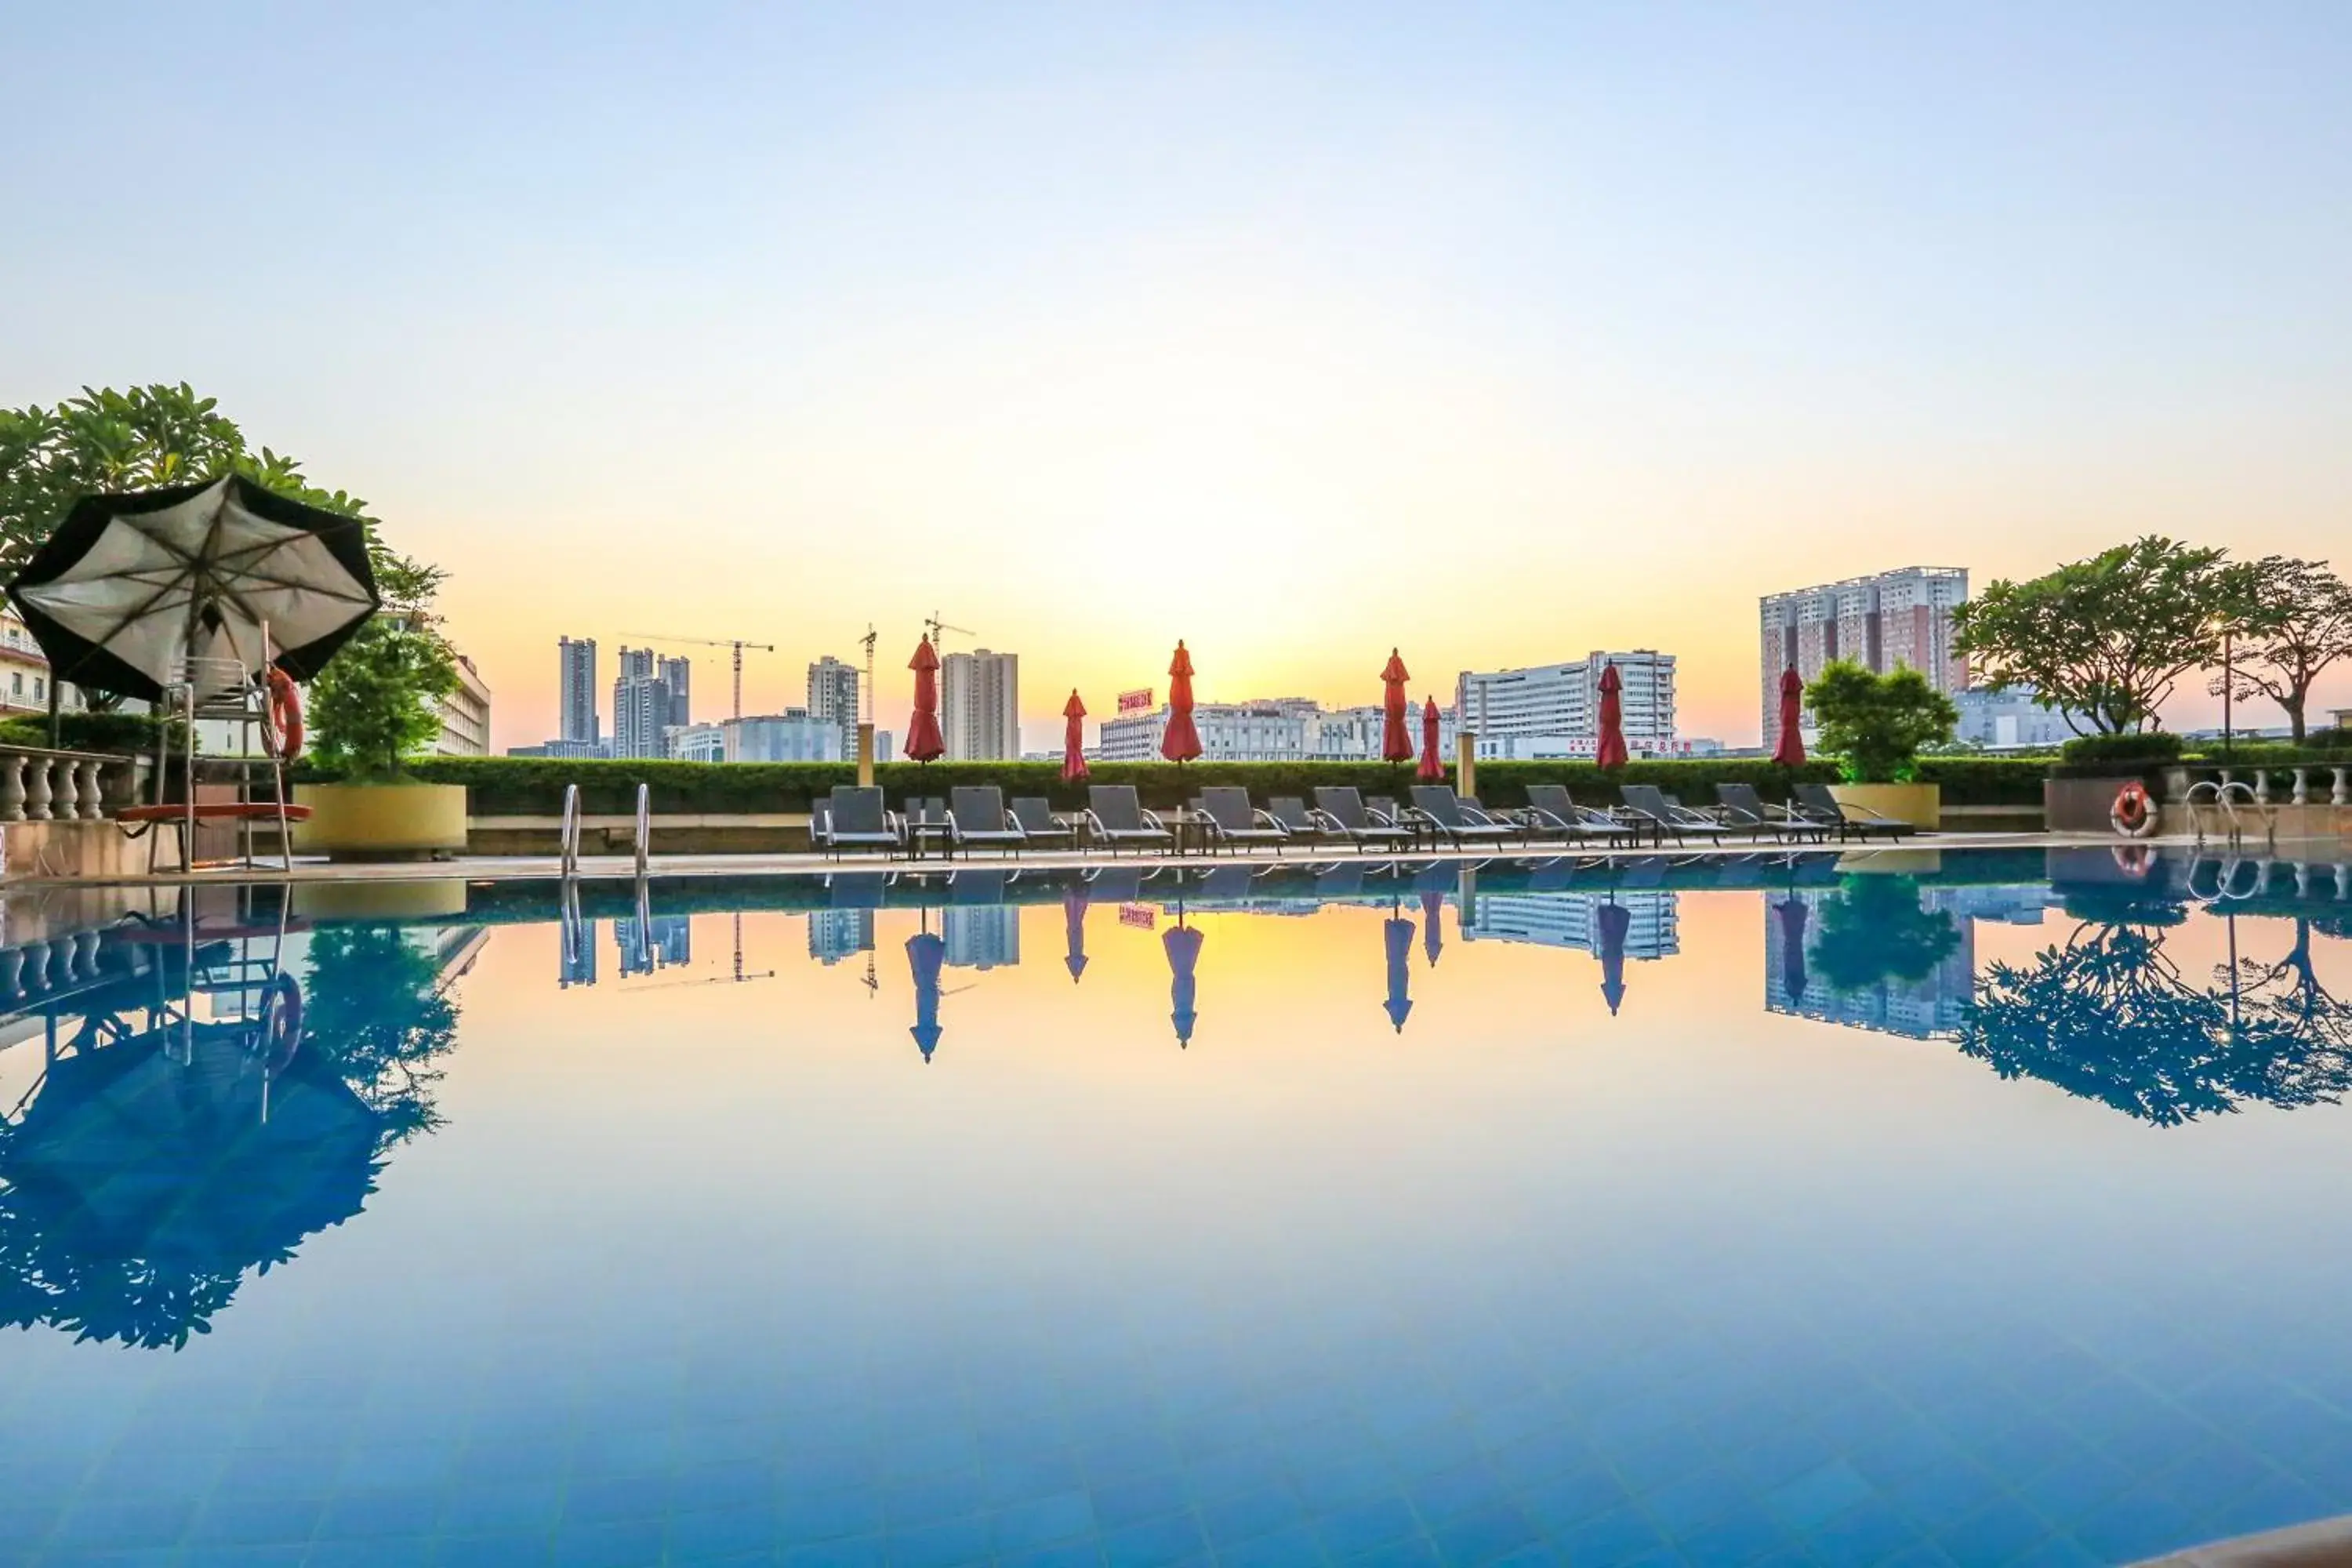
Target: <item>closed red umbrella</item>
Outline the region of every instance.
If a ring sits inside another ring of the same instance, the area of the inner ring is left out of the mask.
[[[1605,667],[1600,680],[1600,732],[1596,754],[1596,763],[1602,768],[1622,767],[1628,761],[1628,752],[1622,732],[1622,679],[1612,661]]]
[[[1780,686],[1779,737],[1772,759],[1776,763],[1790,767],[1801,766],[1807,760],[1801,733],[1802,680],[1794,666],[1784,670]]]
[[[1170,668],[1169,717],[1160,747],[1162,756],[1179,763],[1199,758],[1202,751],[1192,716],[1193,701],[1192,684],[1194,670],[1183,641],[1180,638]]]
[[[1405,691],[1410,677],[1397,649],[1393,649],[1381,678],[1384,684],[1384,723],[1381,756],[1384,761],[1397,764],[1413,759],[1413,747],[1408,726],[1409,699]]]
[[[1087,711],[1075,688],[1063,711],[1066,719],[1066,749],[1060,777],[1066,782],[1075,782],[1087,777],[1088,770],[1084,754],[1083,720]]]
[[[938,716],[939,698],[937,672],[940,662],[927,634],[921,640],[908,667],[915,672],[914,705],[903,750],[907,758],[924,763],[944,755],[945,747]]]
[[[1444,777],[1444,765],[1440,751],[1441,713],[1433,697],[1426,700],[1423,716],[1423,745],[1416,777],[1423,782],[1439,781]]]

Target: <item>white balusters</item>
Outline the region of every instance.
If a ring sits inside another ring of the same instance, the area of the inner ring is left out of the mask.
[[[26,793],[25,778],[26,758],[19,753],[0,753],[0,821],[13,822],[25,820]]]
[[[79,760],[75,765],[79,784],[78,797],[81,820],[102,820],[105,816],[102,784],[107,763],[104,758],[89,757]]]
[[[2330,799],[2332,805],[2338,806],[2352,805],[2352,770],[2342,765],[2332,768],[2333,783]]]
[[[2293,785],[2291,804],[2300,807],[2308,804],[2308,767],[2298,766],[2293,770]]]
[[[54,820],[69,821],[79,817],[79,792],[76,770],[70,759],[47,759],[47,772],[50,788],[49,817]]]
[[[52,789],[50,780],[53,758],[37,755],[26,758],[24,820],[39,822],[51,820]]]

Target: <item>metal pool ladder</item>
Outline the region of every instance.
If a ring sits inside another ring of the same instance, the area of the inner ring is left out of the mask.
[[[577,876],[581,821],[580,791],[576,782],[566,784],[563,797],[560,839],[560,875],[568,879]]]
[[[2275,834],[2275,820],[2265,811],[2253,788],[2241,780],[2202,780],[2192,785],[2184,799],[2196,840],[2201,844],[2207,837],[2207,809],[2210,807],[2221,836],[2234,846],[2243,840],[2244,824],[2239,810],[2240,801],[2263,822],[2267,840]]]

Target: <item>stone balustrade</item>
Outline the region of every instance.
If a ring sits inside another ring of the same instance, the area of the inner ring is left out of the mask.
[[[107,819],[138,798],[143,759],[122,755],[0,746],[0,824]]]

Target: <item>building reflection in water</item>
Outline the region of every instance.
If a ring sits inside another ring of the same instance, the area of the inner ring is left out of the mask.
[[[1578,949],[1600,957],[1605,927],[1617,917],[1603,920],[1602,910],[1613,907],[1623,911],[1622,955],[1643,963],[1663,959],[1680,952],[1677,894],[1668,890],[1632,889],[1612,892],[1478,892],[1459,929],[1465,942],[1493,940]]]
[[[1975,922],[2040,925],[2050,895],[2035,885],[1959,887],[1925,886],[1908,875],[1873,873],[1846,876],[1835,888],[1795,888],[1767,896],[1765,1000],[1767,1010],[1917,1038],[1955,1038],[1965,1021],[1975,983]]]

